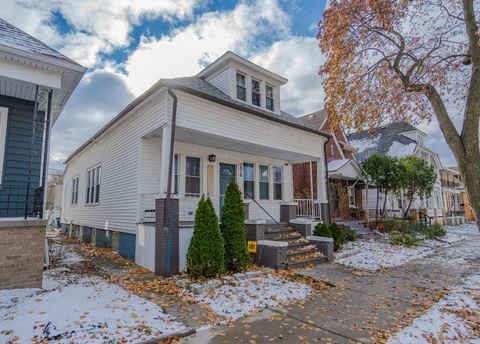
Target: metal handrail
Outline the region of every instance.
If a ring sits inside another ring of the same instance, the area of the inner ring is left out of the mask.
[[[283,227],[279,222],[275,220],[275,218],[258,203],[248,192],[245,192],[245,195],[251,200],[262,210],[268,215],[281,230],[281,236],[284,236],[284,232]]]
[[[434,218],[425,213],[420,211],[418,211],[418,216],[419,214],[420,221],[422,221],[422,216],[425,220],[425,226],[427,226],[427,218],[428,220],[428,226],[432,226],[432,219]]]

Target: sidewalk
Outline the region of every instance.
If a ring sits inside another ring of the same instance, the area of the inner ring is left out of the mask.
[[[462,278],[472,273],[480,271],[480,238],[477,236],[472,239],[444,249],[438,249],[436,254],[386,271],[374,273],[358,273],[336,264],[325,264],[312,268],[303,270],[298,273],[335,285],[330,290],[322,291],[301,303],[291,305],[281,310],[269,310],[252,319],[246,319],[215,330],[214,332],[204,331],[183,340],[184,343],[267,343],[271,342],[296,343],[350,343],[355,342],[370,343],[375,334],[375,342],[382,342],[383,334],[393,333],[403,327],[441,297],[451,288],[460,284]]]

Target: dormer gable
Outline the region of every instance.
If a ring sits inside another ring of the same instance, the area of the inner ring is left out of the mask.
[[[424,144],[424,138],[428,135],[422,131],[418,129],[414,129],[416,130],[413,130],[401,133],[402,135],[411,139],[415,141],[418,145],[423,146]]]
[[[233,99],[244,103],[253,106],[279,114],[281,113],[280,92],[280,87],[289,80],[257,65],[252,62],[237,55],[232,52],[228,51],[201,71],[197,76],[207,81],[228,95]]]

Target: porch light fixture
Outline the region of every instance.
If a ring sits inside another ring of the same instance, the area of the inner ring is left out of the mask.
[[[212,154],[208,156],[209,163],[210,162],[215,162],[216,158],[216,155]]]

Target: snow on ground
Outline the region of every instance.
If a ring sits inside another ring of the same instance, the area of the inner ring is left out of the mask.
[[[471,239],[471,235],[467,235],[457,234],[461,232],[448,232],[447,230],[447,234],[443,237],[436,239],[427,240],[423,240],[421,244],[430,247],[439,247],[444,248],[465,240]]]
[[[53,256],[58,258],[58,263],[57,261],[58,266],[67,266],[79,263],[83,260],[83,257],[77,253],[74,249],[74,245],[68,245],[53,243],[49,249],[49,255]]]
[[[466,223],[461,225],[455,226],[444,226],[448,233],[449,232],[461,234],[465,234],[480,235],[479,229],[478,228],[476,224],[472,222],[468,222]]]
[[[406,327],[395,336],[389,339],[388,344],[418,344],[441,343],[476,343],[480,342],[480,333],[474,333],[472,328],[479,325],[480,319],[480,274],[469,276],[466,280],[464,285],[455,289],[449,294],[431,307],[425,314],[414,320],[412,324]]]
[[[87,277],[71,274],[53,273],[44,273],[44,289],[26,289],[4,290],[0,291],[0,343],[10,342],[25,343],[31,342],[35,339],[39,342],[43,339],[65,343],[103,343],[107,340],[113,343],[117,339],[132,343],[136,343],[183,329],[183,325],[172,320],[156,304],[96,277]]]
[[[347,243],[335,257],[335,262],[345,266],[361,270],[372,271],[376,271],[382,268],[388,268],[398,266],[415,259],[427,256],[433,253],[433,250],[427,247],[406,247],[398,245],[392,245],[387,242],[373,241],[359,241]]]
[[[218,315],[224,317],[229,320],[234,320],[262,310],[268,307],[274,307],[280,304],[305,298],[311,293],[310,287],[302,283],[289,281],[270,275],[267,277],[259,277],[251,279],[241,280],[235,285],[225,284],[217,288],[206,291],[195,297],[199,301],[207,304]]]

